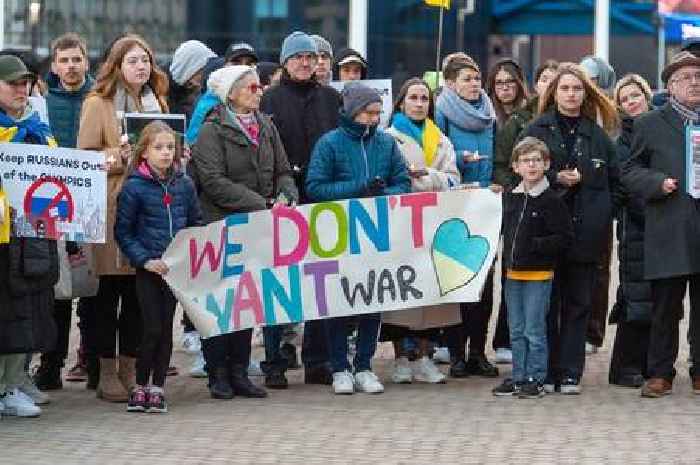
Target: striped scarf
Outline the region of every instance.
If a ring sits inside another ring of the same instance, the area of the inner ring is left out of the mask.
[[[681,103],[672,96],[671,96],[669,101],[673,109],[679,113],[686,123],[690,123],[695,125],[700,124],[700,112],[689,108]]]

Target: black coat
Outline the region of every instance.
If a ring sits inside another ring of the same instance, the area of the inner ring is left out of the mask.
[[[635,121],[632,141],[631,158],[623,165],[623,182],[629,191],[643,200],[645,204],[644,272],[647,279],[660,279],[691,274],[700,273],[700,204],[686,193],[685,144],[684,121],[668,102],[663,108],[642,115]],[[664,179],[670,177],[679,180],[677,192],[665,196],[661,188]]]
[[[53,316],[54,288],[59,276],[59,268],[56,241],[41,239],[12,237],[9,244],[0,244],[0,354],[38,352],[45,352],[53,349],[56,341],[56,329]]]
[[[306,169],[308,165],[312,150],[318,139],[327,132],[337,127],[340,102],[340,95],[333,89],[313,81],[299,82],[293,81],[285,71],[279,84],[268,89],[262,97],[261,106],[261,111],[271,116],[283,143],[291,167],[297,167],[295,179],[300,195],[300,201],[305,202],[304,187],[304,181]]]
[[[574,150],[576,155],[576,166],[581,176],[581,182],[572,188],[568,188],[558,183],[556,179],[559,171],[566,168],[567,155],[563,137],[556,118],[555,111],[550,109],[532,122],[523,133],[523,137],[532,136],[542,140],[550,150],[552,158],[550,168],[546,174],[553,190],[565,199],[572,218],[574,229],[574,241],[567,255],[568,260],[583,263],[596,263],[607,243],[612,220],[613,203],[618,201],[620,187],[619,178],[619,168],[614,144],[602,128],[590,119],[583,117],[580,122]]]
[[[651,283],[644,279],[644,203],[639,196],[632,195],[624,188],[620,206],[618,212],[617,235],[619,243],[618,249],[619,265],[619,283],[617,291],[617,299],[610,316],[610,321],[616,323],[622,321],[649,321],[651,316],[652,299],[651,292]],[[632,139],[634,119],[627,117],[622,120],[622,131],[616,142],[618,157],[621,164],[625,164],[631,155],[630,148]]]

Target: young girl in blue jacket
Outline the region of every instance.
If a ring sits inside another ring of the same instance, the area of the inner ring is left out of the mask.
[[[201,213],[193,182],[180,170],[178,141],[172,129],[161,121],[154,121],[145,127],[136,147],[129,174],[118,197],[115,236],[119,247],[136,270],[136,292],[142,309],[143,331],[140,353],[136,365],[136,386],[129,395],[127,411],[138,412],[168,412],[163,389],[172,349],[172,329],[176,300],[163,278],[168,273],[168,267],[161,258],[166,249],[179,230],[201,224]]]

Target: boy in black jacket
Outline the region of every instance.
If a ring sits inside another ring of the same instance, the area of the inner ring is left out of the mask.
[[[515,146],[511,160],[513,170],[522,177],[521,183],[511,192],[504,195],[503,226],[504,247],[502,261],[506,273],[505,292],[513,357],[512,379],[508,379],[492,390],[495,396],[517,395],[522,398],[541,397],[544,393],[543,383],[547,373],[548,353],[546,323],[555,265],[557,260],[573,239],[573,226],[566,206],[550,187],[545,175],[550,163],[550,154],[546,145],[535,137],[526,137]]]

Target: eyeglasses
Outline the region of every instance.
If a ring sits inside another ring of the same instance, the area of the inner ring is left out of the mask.
[[[516,80],[514,79],[509,79],[507,80],[496,80],[495,83],[495,87],[508,87],[512,86],[516,84]]]
[[[538,165],[543,163],[544,159],[541,157],[522,157],[518,159],[518,163],[522,165]]]
[[[264,88],[262,85],[253,83],[254,84],[251,84],[247,87],[250,92],[254,94],[258,92],[261,92],[265,89]]]
[[[675,82],[690,83],[694,80],[696,82],[700,82],[700,72],[696,72],[694,73],[684,73],[680,75],[675,79],[674,80]]]

